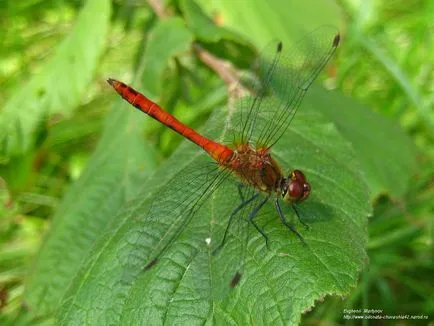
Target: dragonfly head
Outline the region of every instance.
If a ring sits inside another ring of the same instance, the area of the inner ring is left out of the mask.
[[[285,180],[282,184],[282,192],[283,200],[287,202],[293,203],[300,202],[304,200],[309,196],[311,188],[304,175],[300,170],[293,170],[290,174]]]

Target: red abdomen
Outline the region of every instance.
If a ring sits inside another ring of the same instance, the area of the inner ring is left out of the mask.
[[[233,151],[226,146],[215,142],[201,135],[193,129],[185,125],[168,112],[163,110],[160,106],[153,102],[131,87],[119,81],[109,78],[107,81],[123,98],[135,107],[178,133],[204,149],[212,158],[218,162],[223,164],[229,160],[233,155]]]

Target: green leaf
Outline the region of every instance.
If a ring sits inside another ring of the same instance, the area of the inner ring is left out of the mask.
[[[110,115],[104,130],[103,136],[85,172],[66,195],[56,212],[53,226],[35,264],[26,295],[30,305],[40,313],[49,314],[57,309],[59,302],[82,263],[101,234],[112,222],[120,208],[137,193],[138,189],[142,188],[147,176],[154,170],[156,163],[156,156],[149,144],[145,147],[140,139],[141,122],[145,121],[143,114],[124,103],[121,107],[118,103]],[[173,33],[174,26],[179,26],[179,20],[175,19],[159,25],[156,29],[149,47],[150,51],[145,51],[143,60],[146,64],[143,71],[138,73],[138,79],[141,73],[156,84],[163,77],[158,74],[163,71],[172,57],[188,46],[190,39],[184,30],[178,36],[178,46],[157,46],[163,43],[164,32]],[[154,69],[159,66],[159,73]]]
[[[363,170],[371,192],[372,200],[380,194],[387,193],[394,197],[400,197],[404,195],[408,187],[408,182],[416,167],[414,144],[394,122],[370,110],[365,106],[337,92],[330,93],[316,86],[312,91],[312,105],[322,110],[334,123],[343,136],[351,142]],[[326,100],[328,105],[322,105]]]
[[[224,26],[239,33],[244,36],[260,48],[272,40],[277,38],[283,41],[287,45],[296,40],[302,35],[321,25],[336,25],[339,21],[339,7],[331,2],[319,2],[315,0],[295,0],[291,1],[271,0],[267,1],[255,0],[249,1],[248,5],[242,1],[215,1],[199,0],[198,2],[208,13],[217,13],[220,17]]]
[[[125,105],[120,106],[118,101],[107,121],[103,137],[91,159],[87,168],[76,183],[71,188],[63,199],[56,212],[51,230],[38,256],[28,281],[26,296],[29,305],[40,314],[49,314],[56,310],[63,295],[67,289],[68,285],[74,277],[82,261],[88,254],[94,242],[107,227],[112,223],[116,213],[125,202],[132,198],[142,186],[148,175],[154,170],[156,163],[155,153],[148,146],[144,146],[140,138],[142,115],[138,112]]]
[[[419,93],[417,87],[413,86],[409,78],[403,69],[386,54],[376,42],[357,33],[354,33],[363,48],[367,50],[367,52],[371,54],[397,82],[397,84],[401,87],[403,91],[416,108],[419,114],[423,119],[429,129],[434,133],[434,119],[432,115],[432,107],[425,105],[422,98]]]
[[[202,10],[193,0],[184,0],[180,2],[180,8],[188,27],[195,36],[198,41],[202,42],[203,47],[219,57],[225,58],[240,67],[247,68],[254,57],[255,51],[251,43],[247,42],[245,38],[234,32],[221,26],[217,26]]]
[[[52,57],[38,74],[32,77],[28,83],[17,91],[8,101],[1,112],[0,121],[0,139],[2,155],[7,157],[20,155],[32,148],[36,140],[35,134],[42,123],[51,115],[56,113],[67,116],[75,109],[82,99],[92,78],[105,45],[106,36],[108,31],[110,15],[110,0],[89,0],[81,11],[74,28],[58,47]]]
[[[367,259],[364,247],[367,239],[367,220],[370,210],[367,188],[350,145],[342,139],[332,124],[324,120],[318,112],[311,107],[304,107],[272,153],[284,171],[297,167],[305,172],[312,184],[312,196],[299,206],[300,214],[311,229],[306,231],[295,219],[294,224],[304,236],[307,246],[303,246],[296,236],[281,224],[273,207],[267,204],[257,221],[270,237],[271,249],[267,250],[262,235],[251,229],[247,248],[244,275],[236,289],[220,301],[213,296],[216,286],[227,287],[233,264],[241,259],[235,247],[245,242],[232,234],[222,253],[215,256],[211,254],[211,247],[206,245],[205,239],[210,238],[212,243],[219,243],[228,221],[230,211],[238,205],[239,199],[236,185],[221,188],[202,206],[182,233],[154,267],[147,271],[142,271],[152,257],[153,248],[184,221],[185,215],[180,216],[178,211],[188,196],[197,191],[194,187],[202,182],[208,175],[195,173],[200,161],[209,159],[196,155],[201,151],[191,144],[184,144],[146,185],[146,189],[133,201],[127,204],[92,250],[64,297],[58,316],[61,324],[138,324],[144,321],[148,324],[202,324],[206,322],[244,324],[298,323],[302,313],[314,305],[315,301],[328,294],[347,295],[356,284],[359,273]],[[224,125],[225,115],[220,111],[205,128],[213,139],[232,139]],[[193,174],[180,173],[185,167]],[[287,218],[291,216],[290,209],[285,207]]]
[[[180,0],[180,6],[187,24],[190,29],[200,41],[209,42],[215,43],[223,39],[239,42],[245,43],[245,40],[235,33],[225,28],[217,26],[202,10],[194,1],[190,0]]]
[[[188,51],[193,40],[192,36],[188,29],[186,29],[183,21],[179,18],[170,18],[163,21],[158,22],[155,28],[152,32],[146,51],[146,55],[144,62],[147,72],[143,77],[143,83],[147,91],[146,95],[154,99],[160,94],[163,87],[161,82],[163,73],[168,61],[174,57],[182,54]]]

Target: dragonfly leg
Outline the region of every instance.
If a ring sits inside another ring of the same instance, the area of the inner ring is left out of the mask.
[[[269,199],[269,196],[263,199],[254,209],[250,214],[248,219],[249,221],[263,237],[264,237],[267,248],[268,250],[269,248],[269,246],[268,237],[264,231],[260,228],[254,220],[254,219],[259,211],[263,206]]]
[[[278,200],[277,196],[274,202],[276,209],[283,224],[288,228],[294,233],[295,233],[303,244],[306,245],[306,244],[302,236],[301,235],[292,224],[287,221],[283,213],[279,203]]]
[[[304,225],[303,226],[307,229],[310,229],[310,227],[307,223],[302,220],[295,205],[293,205],[295,204],[291,205],[300,223]]]
[[[227,239],[228,232],[233,221],[238,212],[254,200],[259,196],[259,192],[247,200],[243,201],[240,205],[235,208],[230,215],[228,224],[227,224],[224,235],[222,241],[218,247],[213,250],[213,255],[217,253],[224,245]]]

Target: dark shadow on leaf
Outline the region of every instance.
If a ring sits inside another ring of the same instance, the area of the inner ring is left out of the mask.
[[[300,212],[300,217],[305,223],[310,224],[314,224],[318,222],[331,221],[336,214],[331,206],[317,201],[310,201],[297,206],[297,210]]]

